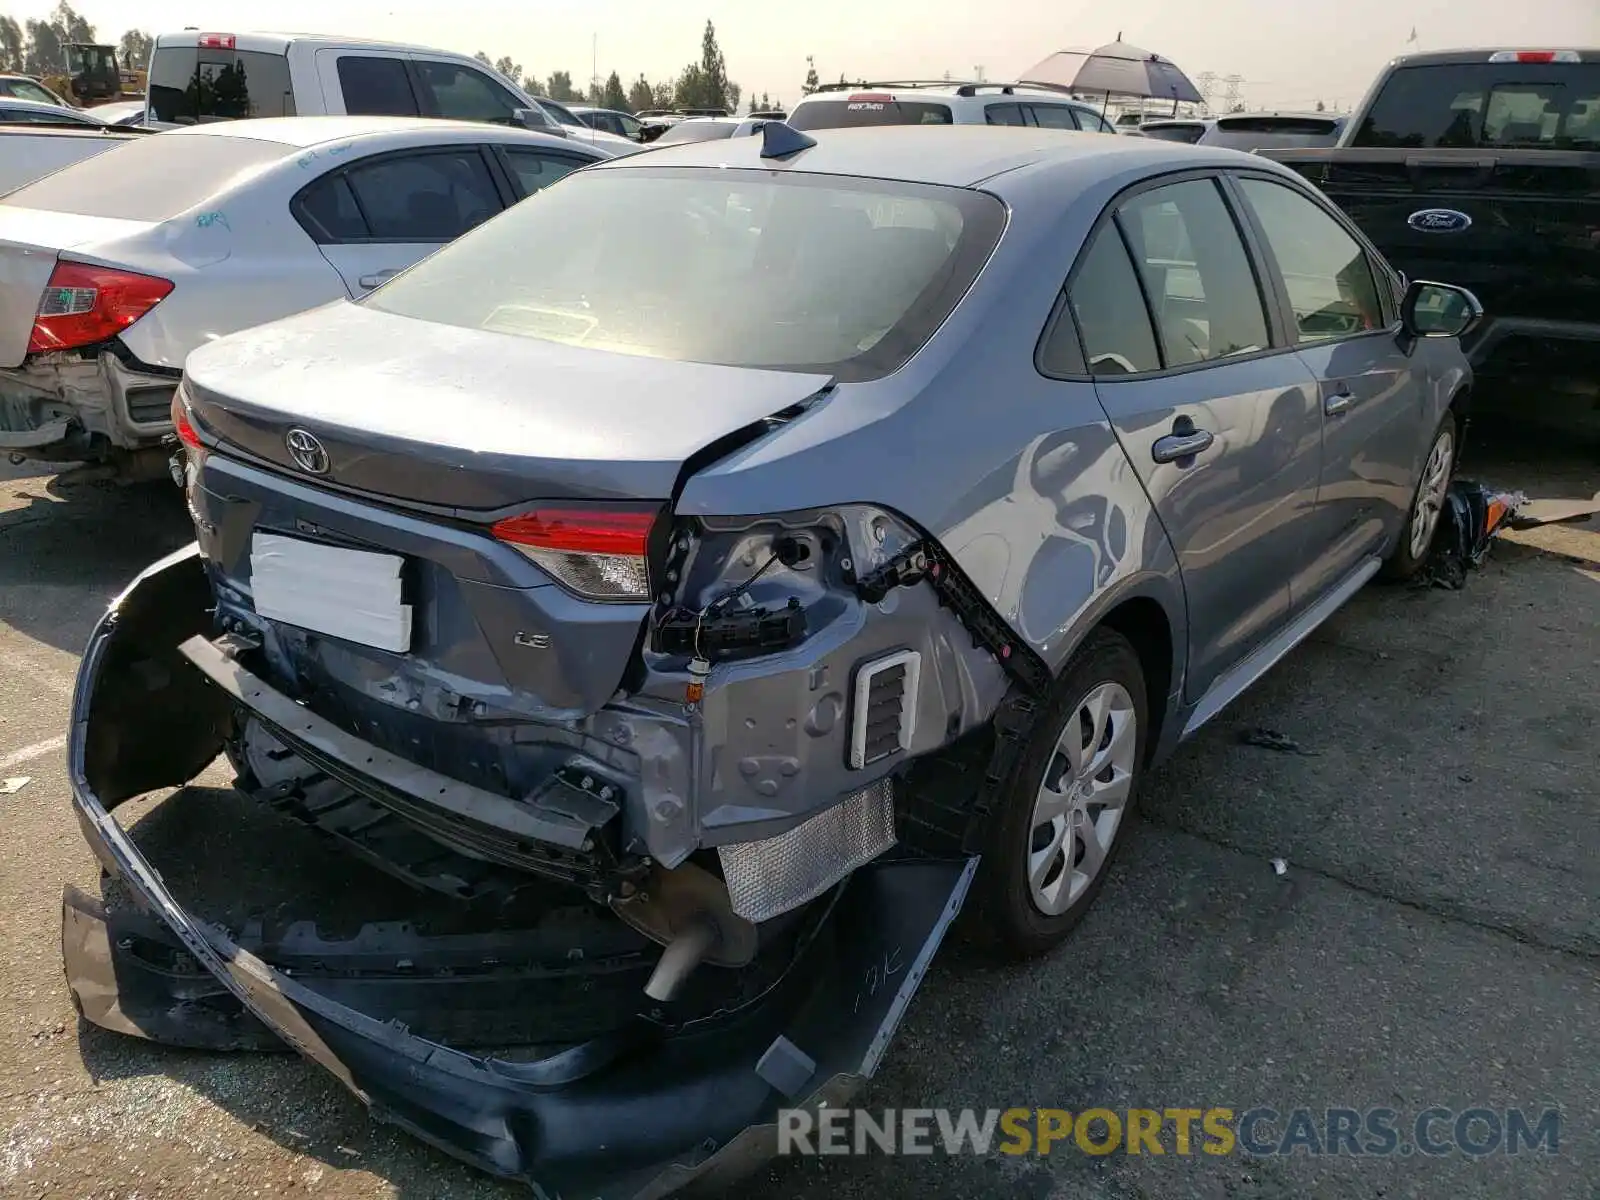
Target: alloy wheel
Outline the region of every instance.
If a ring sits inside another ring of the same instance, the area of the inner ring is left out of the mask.
[[[1417,493],[1411,523],[1410,552],[1412,559],[1421,559],[1429,549],[1448,490],[1453,460],[1453,432],[1447,428],[1441,431],[1433,446],[1423,472]]]
[[[1059,916],[1081,897],[1104,868],[1131,795],[1138,742],[1137,717],[1133,699],[1121,683],[1107,682],[1098,685],[1070,709],[1037,795],[1030,826],[1029,852],[1026,861],[1030,896],[1035,907],[1046,916]]]

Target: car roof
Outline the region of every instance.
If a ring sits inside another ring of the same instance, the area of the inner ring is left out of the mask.
[[[1600,49],[1575,47],[1570,44],[1555,43],[1537,46],[1495,46],[1478,49],[1457,49],[1418,53],[1395,58],[1390,65],[1394,67],[1402,66],[1457,65],[1488,64],[1491,54],[1509,52],[1543,53],[1555,49],[1571,49],[1579,55],[1581,61],[1588,63],[1600,62]]]
[[[304,116],[300,117],[272,117],[235,121],[220,121],[168,130],[167,136],[200,137],[230,137],[278,143],[288,148],[306,148],[334,141],[366,136],[415,134],[418,140],[453,141],[527,139],[554,146],[574,146],[570,140],[513,127],[430,118],[373,116]]]
[[[1221,148],[1199,148],[1155,140],[1034,128],[979,125],[896,126],[808,131],[817,144],[783,161],[760,158],[765,138],[758,136],[674,144],[600,165],[602,170],[683,167],[777,169],[950,186],[969,187],[1024,168],[1058,171],[1069,189],[1073,175],[1091,183],[1109,170],[1168,167],[1175,169],[1244,165],[1275,170],[1275,165],[1258,156]]]
[[[419,52],[455,58],[467,58],[461,54],[422,44],[309,32],[254,30],[234,32],[209,27],[205,30],[189,30],[165,32],[155,38],[156,47],[197,46],[203,37],[212,36],[234,37],[237,50],[283,53],[291,43],[308,43],[316,45],[347,47],[354,49],[371,49]]]
[[[926,82],[911,81],[905,82],[830,84],[800,98],[796,105],[827,101],[848,102],[856,93],[869,92],[897,96],[903,93],[909,96],[929,96],[962,100],[987,101],[1013,96],[1087,108],[1097,107],[1053,88],[1019,83]]]

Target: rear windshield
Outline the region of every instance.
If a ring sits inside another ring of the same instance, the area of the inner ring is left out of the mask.
[[[949,105],[920,101],[904,101],[882,98],[867,100],[846,99],[800,104],[791,115],[788,124],[802,130],[924,124],[947,125],[954,123]]]
[[[1420,65],[1398,68],[1382,86],[1351,142],[1357,146],[1418,148],[1512,148],[1600,150],[1600,64],[1484,63],[1449,65]]]
[[[148,99],[154,120],[184,124],[194,124],[222,120],[296,115],[285,54],[177,46],[157,46],[148,73]]]
[[[973,190],[816,175],[688,168],[611,168],[577,173],[508,210],[370,294],[363,302],[383,311],[428,321],[635,355],[747,367],[827,373],[846,381],[873,378],[897,369],[932,335],[982,268],[1004,227],[1004,208],[994,197]]]
[[[112,217],[151,222],[163,221],[203,204],[208,198],[240,178],[282,159],[287,149],[281,144],[237,137],[196,135],[174,132],[142,136],[92,156],[4,195],[0,203],[19,207],[97,217]]]
[[[1148,138],[1193,144],[1205,133],[1205,126],[1201,124],[1143,126],[1140,131]]]
[[[656,145],[663,146],[672,144],[721,139],[731,137],[738,123],[713,120],[686,120],[674,126],[657,139]]]

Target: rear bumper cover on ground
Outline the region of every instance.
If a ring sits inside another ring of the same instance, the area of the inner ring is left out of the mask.
[[[90,715],[108,663],[127,665],[127,648],[117,642],[174,623],[170,602],[195,590],[200,563],[192,547],[154,565],[107,612],[92,637],[80,668],[69,751],[73,804],[86,837],[100,861],[228,993],[194,1006],[196,972],[152,972],[112,932],[118,917],[73,888],[64,897],[63,952],[68,980],[83,1016],[110,1029],[189,1044],[260,1045],[264,1029],[326,1069],[379,1116],[486,1171],[527,1181],[541,1194],[609,1198],[663,1196],[689,1184],[723,1183],[753,1170],[774,1152],[779,1109],[838,1103],[872,1074],[967,890],[977,860],[881,862],[860,870],[837,893],[822,936],[810,940],[778,983],[752,1002],[717,1018],[671,1029],[645,1022],[534,1063],[481,1058],[414,1035],[403,1025],[357,1011],[317,988],[315,977],[290,977],[183,909],[89,782],[106,774],[92,760],[108,733],[90,734]],[[199,625],[178,617],[173,632],[191,634]],[[154,671],[178,662],[167,653]],[[139,754],[130,769],[149,767]]]

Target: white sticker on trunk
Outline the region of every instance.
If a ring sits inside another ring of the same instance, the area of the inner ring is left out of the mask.
[[[253,535],[251,555],[252,589],[256,612],[264,618],[387,651],[404,653],[411,647],[412,607],[402,602],[402,557],[335,547],[259,531]]]

